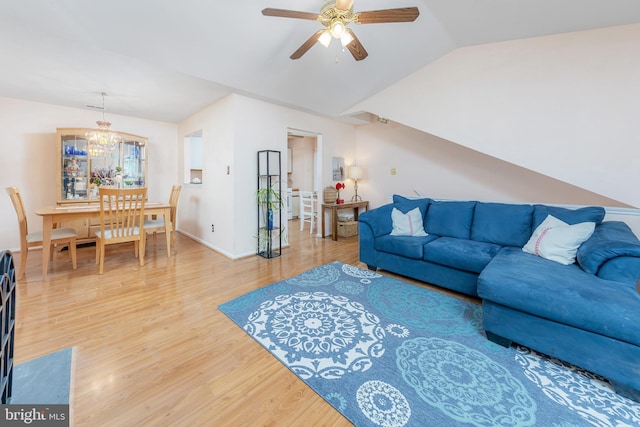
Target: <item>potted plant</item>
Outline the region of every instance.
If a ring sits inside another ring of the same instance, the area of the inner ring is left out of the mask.
[[[260,212],[263,226],[259,227],[258,242],[258,252],[262,253],[270,251],[271,245],[271,239],[274,237],[273,232],[277,232],[276,236],[284,232],[285,228],[282,224],[276,224],[274,228],[274,213],[278,211],[284,207],[284,200],[280,192],[276,190],[276,183],[259,189],[256,194],[256,198],[260,208]]]

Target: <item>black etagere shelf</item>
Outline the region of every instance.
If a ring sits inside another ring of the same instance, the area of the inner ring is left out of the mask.
[[[282,209],[284,205],[281,184],[281,151],[263,150],[257,152],[257,163],[258,167],[257,186],[258,222],[257,239],[257,254],[265,258],[272,258],[280,256],[282,251],[282,239],[284,231],[282,220]]]
[[[0,311],[1,337],[0,360],[0,378],[1,404],[6,404],[10,402],[12,388],[14,353],[15,316],[16,300],[16,292],[15,271],[13,257],[10,251],[2,251],[0,254],[0,272],[1,276],[0,293],[1,304]]]

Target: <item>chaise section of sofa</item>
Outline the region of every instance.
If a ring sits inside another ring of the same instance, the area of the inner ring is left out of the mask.
[[[503,248],[480,275],[478,281],[478,290],[483,306],[483,327],[489,339],[505,346],[515,342],[599,374],[609,379],[620,394],[633,398],[633,390],[640,390],[640,297],[634,284],[606,280],[584,271],[576,264],[566,266],[525,253],[516,248]]]
[[[383,269],[482,299],[484,328],[489,339],[503,345],[515,342],[582,367],[609,379],[619,393],[640,401],[640,254],[640,241],[625,223],[603,220],[605,212],[601,206],[572,209],[546,205],[491,203],[476,201],[438,201],[430,199],[409,199],[394,195],[394,203],[364,213],[359,217],[360,259],[371,269]],[[553,228],[546,227],[549,216],[570,228],[575,225],[588,231],[585,241],[567,251],[574,257],[561,262],[538,251],[539,241],[553,234]],[[419,208],[426,235],[413,236],[395,235],[391,213],[396,209],[404,214]],[[529,253],[522,249],[533,241],[534,250]]]

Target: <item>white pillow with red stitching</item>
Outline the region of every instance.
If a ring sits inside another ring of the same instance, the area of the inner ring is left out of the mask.
[[[419,208],[415,208],[405,214],[396,208],[394,207],[391,215],[393,228],[390,234],[398,236],[426,236],[427,234],[424,229],[422,215]]]
[[[548,215],[544,221],[538,226],[527,243],[522,249],[525,252],[565,265],[574,264],[578,247],[593,234],[595,227],[595,222],[586,222],[570,225],[550,215]]]

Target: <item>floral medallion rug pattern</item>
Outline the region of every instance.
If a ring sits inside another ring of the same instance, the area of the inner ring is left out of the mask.
[[[220,306],[222,311],[356,426],[439,426],[443,425],[508,426],[640,426],[640,404],[617,395],[605,379],[570,365],[519,346],[504,348],[487,340],[482,329],[482,306],[339,262],[334,262],[254,291]]]

